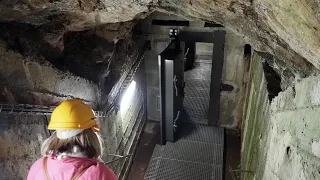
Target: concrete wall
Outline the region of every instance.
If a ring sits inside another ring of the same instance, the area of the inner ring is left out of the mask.
[[[274,98],[270,106],[267,100],[266,86],[263,73],[261,69],[262,66],[259,58],[255,58],[259,60],[253,59],[252,72],[251,70],[252,79],[248,109],[244,125],[242,148],[241,155],[242,153],[241,165],[243,170],[250,170],[254,173],[244,173],[241,179],[248,180],[252,179],[267,180],[282,180],[286,179],[295,180],[314,180],[319,179],[320,175],[320,136],[319,132],[320,126],[320,122],[318,118],[320,115],[319,102],[320,104],[320,76],[312,76],[304,79],[300,82],[282,92],[275,98]]]
[[[243,106],[242,99],[244,95],[243,79],[244,75],[245,63],[245,59],[243,54],[244,50],[244,46],[245,44],[241,37],[237,35],[232,32],[227,30],[225,41],[225,49],[224,58],[225,56],[222,74],[222,83],[231,85],[234,88],[233,91],[222,91],[220,98],[220,117],[219,122],[220,126],[228,128],[234,128],[238,127],[238,126],[241,121],[241,117],[240,119],[242,113],[241,109]]]
[[[245,96],[246,97],[244,105],[244,120],[242,123],[242,129],[243,133],[242,137],[241,156],[241,170],[249,170],[255,172],[255,174],[259,175],[263,174],[266,159],[267,147],[266,145],[270,140],[268,133],[270,129],[269,114],[269,106],[268,93],[262,65],[262,58],[255,53],[250,61],[250,68],[247,81],[248,83]],[[242,173],[242,180],[249,180],[254,178],[254,173]]]
[[[304,79],[293,87],[286,90],[278,95],[273,101],[271,105],[271,116],[270,121],[271,127],[268,135],[270,139],[268,146],[268,152],[266,157],[264,173],[262,177],[264,179],[281,179],[304,180],[314,180],[319,179],[320,175],[320,135],[319,131],[320,127],[320,120],[319,122],[320,111],[319,107],[320,103],[320,95],[319,91],[320,87],[320,76],[311,76],[311,77]]]

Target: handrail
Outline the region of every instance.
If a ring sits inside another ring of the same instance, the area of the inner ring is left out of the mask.
[[[44,106],[40,105],[22,104],[0,104],[0,114],[9,114],[28,115],[51,115],[52,111],[57,107],[55,106]],[[106,115],[104,112],[98,111],[94,111],[96,117],[106,117]]]

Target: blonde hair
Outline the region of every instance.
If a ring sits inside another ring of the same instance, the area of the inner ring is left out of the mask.
[[[59,139],[56,134],[56,133],[53,134],[43,142],[41,149],[41,152],[42,156],[46,156],[50,154],[50,152],[53,152],[53,154],[57,154],[65,152],[72,152],[72,150],[74,146],[78,146],[81,150],[81,151],[86,157],[91,158],[100,158],[102,155],[103,151],[102,144],[103,142],[101,137],[90,128],[86,129],[77,135],[66,139]]]

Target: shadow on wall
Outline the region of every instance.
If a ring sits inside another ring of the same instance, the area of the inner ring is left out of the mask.
[[[267,87],[269,95],[269,99],[270,101],[275,97],[282,91],[281,86],[281,78],[275,70],[265,61],[263,63],[263,68],[265,76],[267,83]]]

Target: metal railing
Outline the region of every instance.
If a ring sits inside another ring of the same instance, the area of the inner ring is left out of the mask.
[[[45,106],[39,105],[21,104],[0,104],[0,114],[5,114],[24,115],[51,115],[52,111],[57,107],[55,106]],[[106,113],[99,111],[94,111],[96,117],[106,117]]]
[[[237,180],[237,179],[234,173],[237,172],[241,173],[239,174],[244,173],[248,173],[252,174],[255,172],[248,170],[243,170],[239,169],[233,170],[231,166],[229,166],[229,171],[233,180]]]

